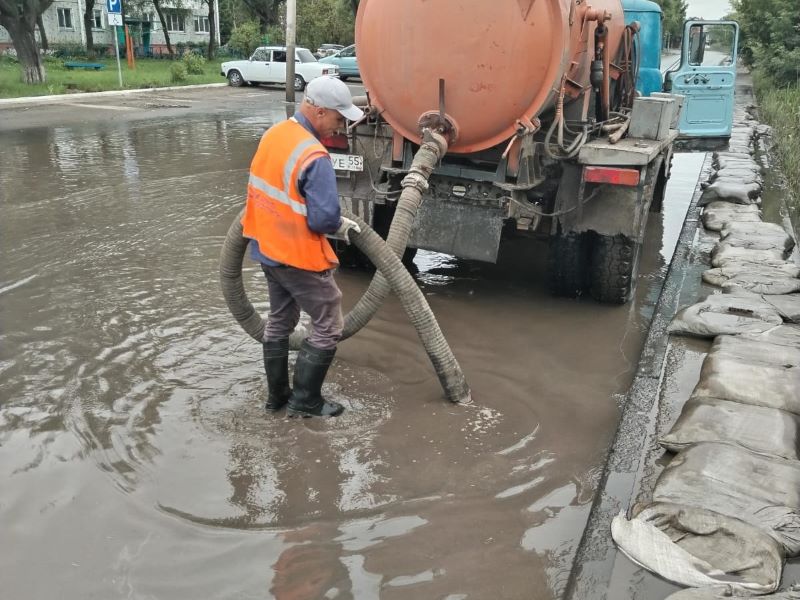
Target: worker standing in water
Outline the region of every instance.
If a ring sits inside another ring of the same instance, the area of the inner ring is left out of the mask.
[[[344,128],[347,120],[356,121],[364,115],[353,103],[349,88],[338,78],[323,76],[309,82],[299,109],[292,118],[273,126],[263,135],[251,164],[245,213],[242,222],[244,236],[251,239],[251,254],[261,265],[268,283],[270,307],[263,343],[264,365],[269,389],[265,409],[275,412],[287,405],[288,416],[337,416],[345,409],[340,404],[321,397],[321,388],[342,333],[341,293],[333,277],[338,261],[326,235],[348,241],[348,230],[361,231],[356,223],[341,216],[335,174],[328,152],[320,140]],[[295,365],[293,387],[289,386],[288,366],[289,336],[298,323],[301,309],[311,316],[313,333],[303,342]]]

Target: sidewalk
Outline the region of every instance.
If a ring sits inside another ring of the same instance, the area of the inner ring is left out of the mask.
[[[0,108],[6,106],[48,104],[62,102],[74,102],[88,99],[164,92],[164,91],[187,90],[203,88],[224,87],[228,85],[227,81],[226,83],[201,84],[195,85],[162,87],[158,88],[142,88],[118,90],[114,90],[99,92],[86,92],[70,94],[64,94],[41,96],[34,96],[0,99]]]

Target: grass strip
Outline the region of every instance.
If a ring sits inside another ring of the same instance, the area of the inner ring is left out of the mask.
[[[800,231],[800,87],[796,86],[777,88],[772,86],[767,78],[755,76],[754,80],[761,113],[764,119],[773,129],[773,152],[780,163],[790,191],[787,204],[795,231]]]
[[[25,84],[22,80],[20,65],[15,59],[5,57],[0,60],[0,98],[65,94],[79,92],[93,92],[124,89],[135,89],[210,83],[224,83],[225,79],[220,74],[221,59],[207,62],[202,66],[203,74],[188,75],[181,81],[174,81],[171,68],[176,61],[165,59],[137,59],[135,70],[129,69],[124,59],[121,60],[123,87],[119,86],[116,60],[113,58],[89,59],[65,59],[45,58],[46,83],[33,85]],[[102,70],[66,69],[64,62],[81,62],[102,63],[106,66]]]

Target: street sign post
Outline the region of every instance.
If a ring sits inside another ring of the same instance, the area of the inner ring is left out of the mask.
[[[122,14],[121,15],[122,7],[121,0],[106,0],[108,17],[108,24],[114,26],[114,44],[116,59],[118,70],[119,86],[123,87],[119,54],[118,31],[118,27],[123,25]]]

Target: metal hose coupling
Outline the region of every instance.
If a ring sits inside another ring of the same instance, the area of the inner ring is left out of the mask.
[[[429,187],[426,174],[412,167],[412,170],[405,176],[401,182],[402,188],[413,187],[421,193],[423,193],[428,190]]]

